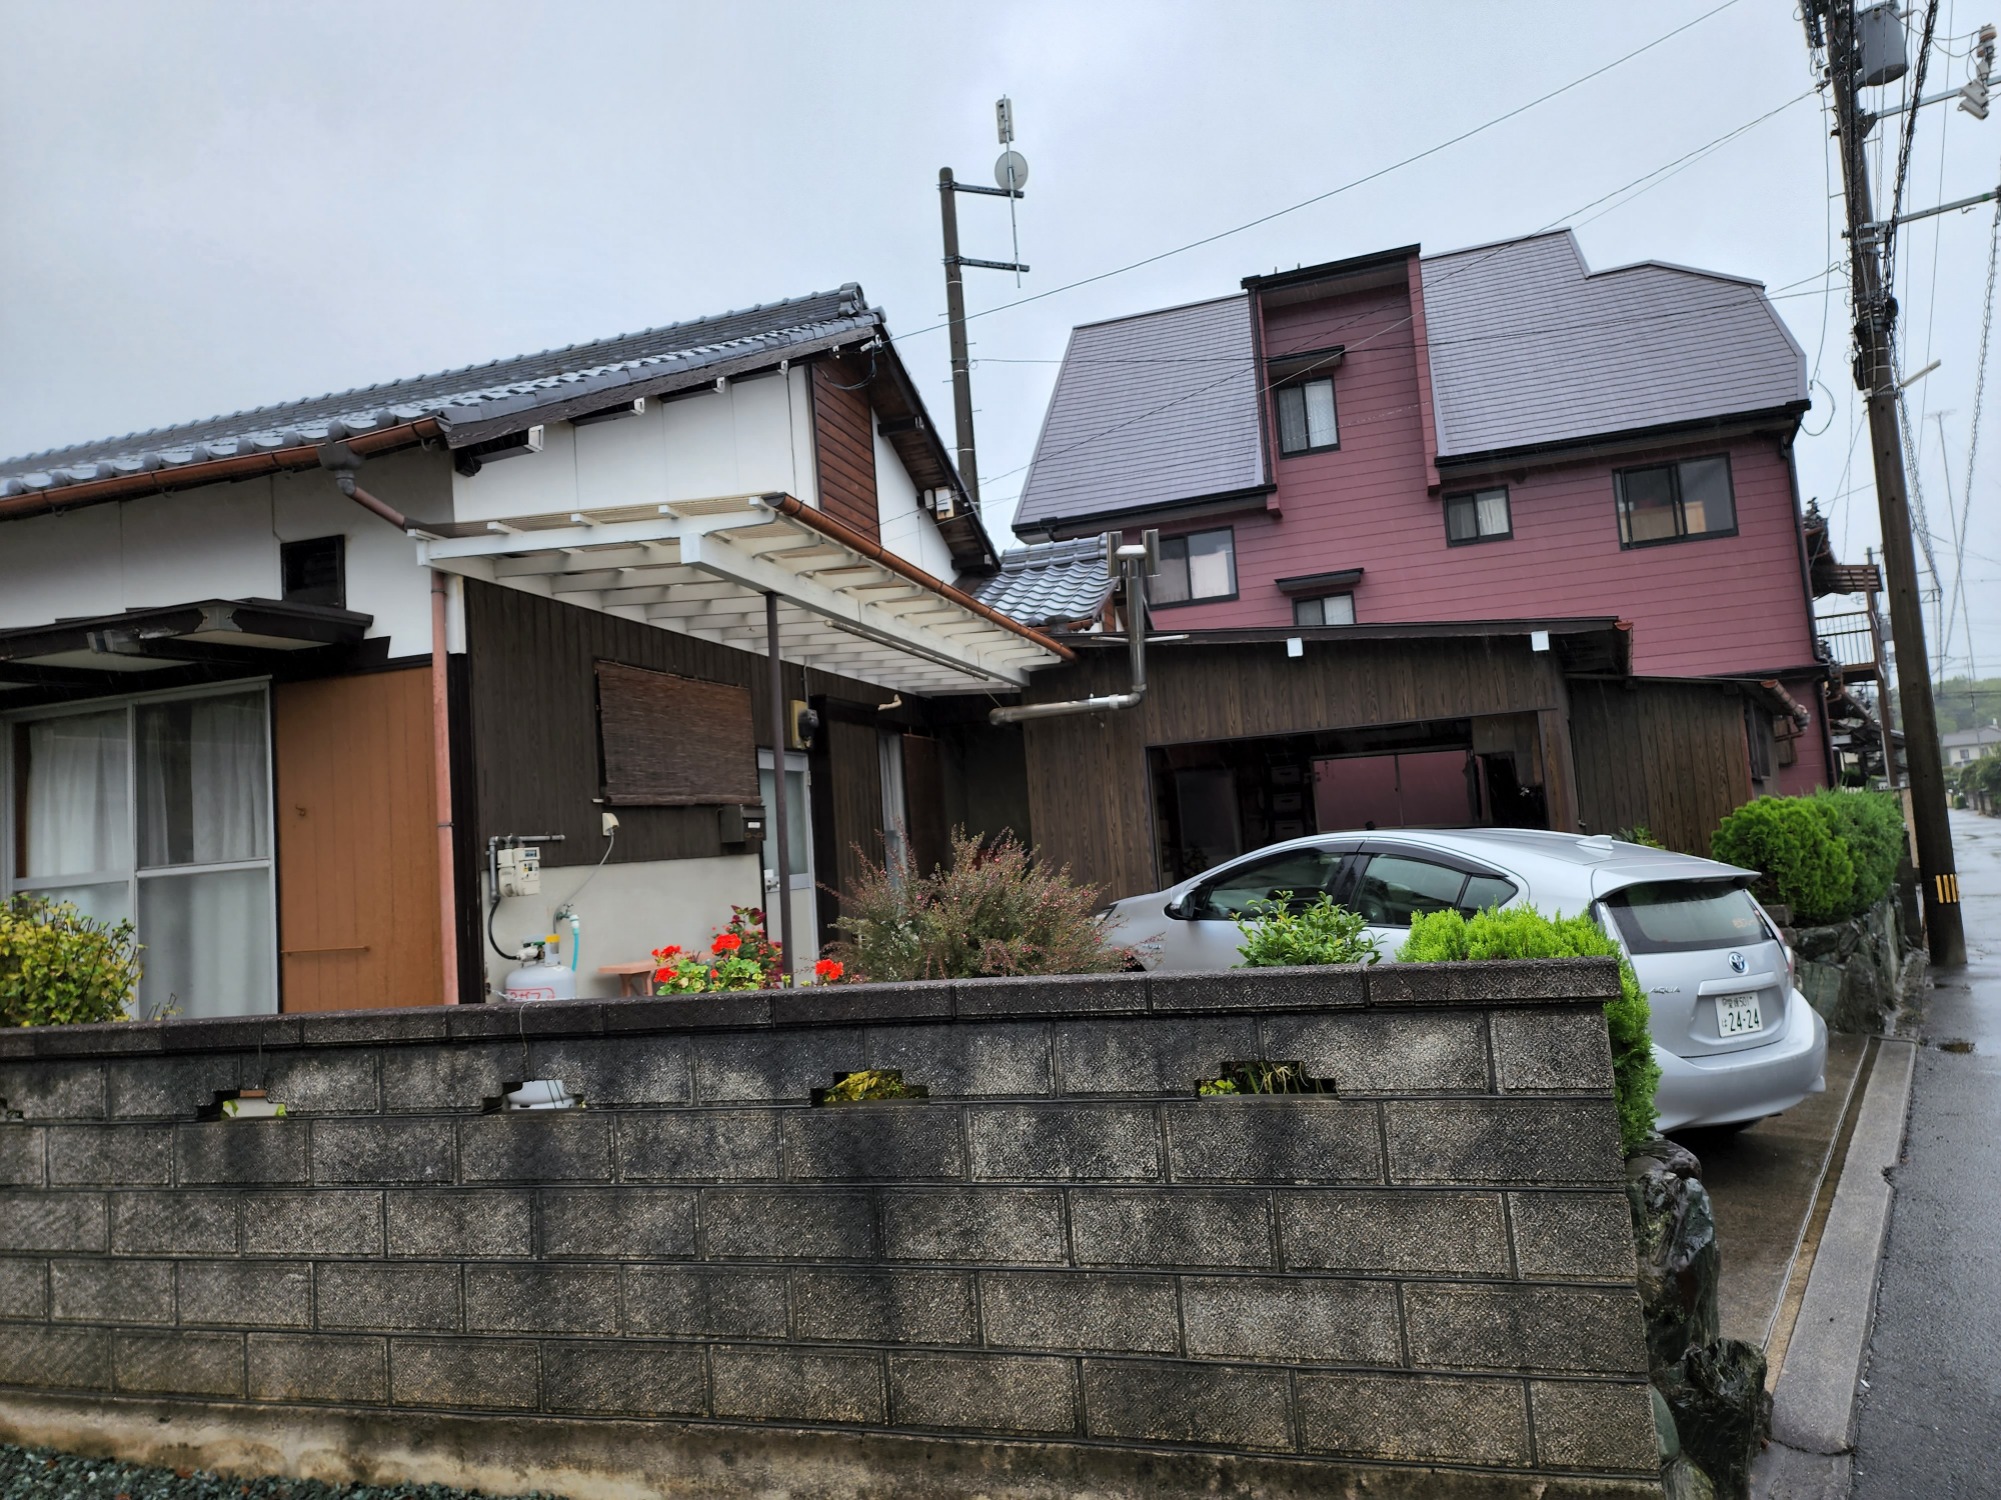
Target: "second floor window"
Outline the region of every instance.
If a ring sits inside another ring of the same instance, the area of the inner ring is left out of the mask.
[[[1335,448],[1339,445],[1333,380],[1328,377],[1300,381],[1280,387],[1276,392],[1281,454],[1287,456]]]
[[[1448,543],[1454,545],[1509,538],[1512,534],[1508,491],[1504,486],[1470,493],[1446,496],[1444,503]]]
[[[1614,480],[1622,547],[1635,547],[1707,536],[1735,535],[1737,528],[1729,458],[1717,456],[1616,472]]]
[[[1295,599],[1293,607],[1295,626],[1319,626],[1352,625],[1356,621],[1353,594],[1343,593],[1308,599]]]
[[[1151,603],[1162,605],[1234,597],[1237,591],[1234,564],[1234,532],[1227,528],[1162,539],[1159,572],[1152,582]]]
[[[283,543],[280,548],[282,600],[288,602],[345,608],[344,536],[329,536],[307,540]]]

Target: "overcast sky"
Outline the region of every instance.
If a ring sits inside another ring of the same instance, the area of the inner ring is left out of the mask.
[[[1572,223],[1594,269],[1652,257],[1763,279],[1819,375],[1798,458],[1803,496],[1820,496],[1844,559],[1876,541],[1874,497],[1849,374],[1840,213],[1803,37],[1789,0],[1739,0],[1602,76],[1375,181],[1193,250],[1008,309],[1004,304],[1125,266],[1300,203],[1483,124],[1713,11],[1719,3],[1282,3],[615,3],[604,0],[280,4],[0,0],[0,452],[16,453],[608,335],[856,281],[883,307],[936,417],[950,425],[935,178],[939,166],[991,181],[994,97],[1010,93],[1032,177],[1019,219],[1027,279],[970,271],[980,463],[991,520],[1009,516],[1071,325],[1232,291],[1244,275],[1419,241],[1429,252]],[[1963,504],[1991,219],[1986,207],[1913,226],[1899,252],[1908,370],[1943,363],[1912,390],[1929,524],[1950,589],[1955,499]],[[2001,671],[2001,413],[1993,410],[1972,492],[1964,575],[1980,669]],[[2001,121],[1927,108],[1912,157],[1908,206],[1965,196],[1993,183]],[[962,198],[964,254],[1009,259],[1006,204]],[[1943,0],[1940,33],[1963,35],[2001,10]],[[1775,110],[1779,113],[1662,177],[1688,154]],[[1937,55],[1932,83],[1963,80],[1963,60]],[[1957,624],[1949,654],[1963,668],[1970,635]]]

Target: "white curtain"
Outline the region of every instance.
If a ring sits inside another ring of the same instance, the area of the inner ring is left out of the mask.
[[[159,1015],[170,1004],[180,1016],[218,1016],[275,1012],[269,872],[260,868],[200,874],[163,876],[139,881],[139,929],[145,947],[141,991],[146,1010]]]
[[[139,710],[140,867],[239,862],[266,856],[267,767],[264,696],[257,694],[145,705]]]
[[[26,876],[34,877],[129,869],[131,853],[126,712],[122,710],[69,716],[29,723],[26,799]]]

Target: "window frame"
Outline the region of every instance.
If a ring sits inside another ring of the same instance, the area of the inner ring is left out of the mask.
[[[1175,534],[1161,538],[1162,562],[1166,560],[1166,549],[1175,542],[1184,544],[1182,562],[1185,569],[1187,564],[1185,544],[1196,537],[1220,535],[1227,536],[1230,577],[1230,587],[1227,593],[1196,596],[1175,600],[1161,600],[1156,598],[1152,589],[1148,591],[1147,606],[1149,610],[1170,609],[1202,604],[1211,604],[1234,601],[1240,597],[1240,589],[1233,524],[1221,527]]]
[[[1613,471],[1614,509],[1621,550],[1634,550],[1696,541],[1731,538],[1741,534],[1731,455],[1726,452],[1690,455],[1665,461],[1618,468]],[[1690,532],[1686,530],[1686,514],[1682,493],[1681,469],[1687,464],[1718,459],[1723,463],[1732,516],[1730,528]],[[1629,509],[1625,497],[1626,476],[1651,472],[1664,469],[1668,475],[1676,532],[1672,536],[1633,540]]]
[[[282,601],[303,604],[308,607],[331,608],[345,610],[347,606],[346,537],[343,533],[309,538],[300,538],[280,543],[280,597]],[[305,555],[305,549],[330,545],[332,551],[335,601],[330,605],[316,600],[302,599],[290,591],[285,577],[291,557]]]
[[[1325,371],[1313,370],[1272,382],[1271,391],[1274,441],[1280,458],[1286,459],[1338,451],[1340,447],[1341,420],[1339,414],[1339,399],[1332,368]],[[1279,405],[1283,392],[1323,382],[1328,386],[1329,402],[1333,412],[1335,441],[1325,444],[1311,445],[1302,448],[1290,449],[1285,446],[1283,417]]]
[[[1503,484],[1447,494],[1442,497],[1441,514],[1449,547],[1459,547],[1513,539],[1512,518],[1512,498],[1509,485]],[[1479,517],[1478,502],[1481,496],[1500,493],[1507,522],[1506,530],[1484,535],[1478,531]],[[1460,502],[1470,503],[1473,509],[1475,529],[1473,536],[1453,537],[1451,519],[1452,506]]]
[[[1354,606],[1354,594],[1352,590],[1341,590],[1323,594],[1294,597],[1292,601],[1294,618],[1293,627],[1302,629],[1319,628],[1339,628],[1359,623]],[[1324,605],[1330,599],[1347,599],[1350,619],[1337,625],[1330,625],[1324,618]],[[1299,619],[1299,611],[1306,605],[1322,605],[1323,619],[1310,624]]]

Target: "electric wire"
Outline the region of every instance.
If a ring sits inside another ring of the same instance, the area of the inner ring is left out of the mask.
[[[1970,614],[1970,596],[1962,589],[1963,568],[1977,465],[1997,284],[1997,271],[2001,271],[2001,199],[1997,199],[1990,229],[1990,244],[1968,445],[1965,475],[1955,531],[1955,559],[1953,602],[1962,610],[1967,638],[1970,668],[1975,636]],[[1948,609],[1947,620],[1952,618],[1952,609]]]

